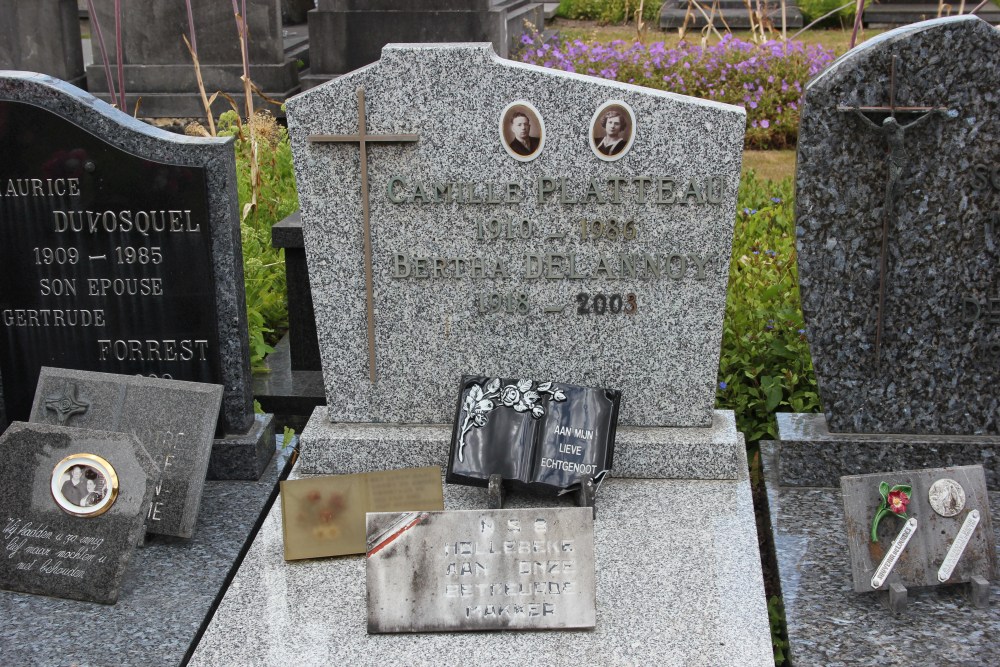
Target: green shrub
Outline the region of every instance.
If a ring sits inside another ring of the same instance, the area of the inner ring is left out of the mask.
[[[556,13],[558,17],[576,20],[595,20],[605,23],[621,23],[626,21],[626,12],[629,20],[633,20],[636,12],[639,7],[639,0],[561,0]],[[657,19],[664,0],[646,0],[643,7],[643,18],[647,21],[652,21]]]
[[[802,13],[805,25],[844,5],[848,0],[798,0],[797,5]],[[855,4],[852,4],[829,17],[818,25],[823,26],[828,25],[832,26],[850,25],[855,15]],[[866,0],[866,5],[870,4],[870,0]]]
[[[795,246],[792,178],[777,182],[759,181],[751,170],[741,180],[733,244],[717,393],[717,407],[735,410],[738,427],[750,443],[777,436],[774,411],[813,412],[819,410],[819,401],[799,298]]]
[[[298,208],[290,146],[287,133],[269,114],[258,114],[247,124],[241,124],[236,112],[225,112],[219,119],[218,136],[234,136],[237,165],[237,183],[241,216],[241,232],[252,365],[257,369],[275,341],[274,335],[281,329],[287,328],[287,301],[283,250],[274,248],[271,243],[271,227]],[[254,173],[251,160],[254,143],[250,140],[251,130],[257,140],[258,170]]]

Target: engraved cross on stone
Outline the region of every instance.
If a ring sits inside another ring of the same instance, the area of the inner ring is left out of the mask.
[[[363,213],[363,239],[366,286],[369,365],[370,382],[374,384],[377,378],[376,366],[373,277],[370,213],[367,154],[367,143],[382,143],[415,142],[419,139],[417,134],[366,134],[365,93],[363,86],[357,90],[358,100],[358,133],[349,135],[311,135],[306,138],[311,143],[358,143],[360,148],[361,166],[361,193]]]
[[[885,139],[888,150],[888,178],[884,199],[879,275],[879,294],[875,348],[875,368],[879,370],[881,357],[880,351],[884,322],[889,228],[894,219],[900,179],[907,162],[905,151],[905,141],[906,131],[927,121],[936,113],[952,115],[948,109],[941,107],[926,107],[920,106],[900,107],[895,104],[896,84],[896,66],[897,56],[893,55],[890,68],[889,106],[838,106],[838,112],[852,112],[870,128]],[[900,124],[896,118],[896,113],[916,114],[917,118],[906,124]],[[865,114],[869,113],[886,114],[889,114],[880,126]]]

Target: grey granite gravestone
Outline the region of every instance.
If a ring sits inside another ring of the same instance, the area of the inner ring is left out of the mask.
[[[590,508],[544,509],[388,513],[370,512],[367,516],[367,592],[369,633],[593,628],[596,619],[593,526],[593,516]]]
[[[399,661],[400,656],[433,656],[439,663],[478,660],[569,665],[593,655],[618,663],[773,665],[745,451],[732,412],[712,410],[745,116],[739,108],[501,60],[484,44],[386,46],[380,62],[306,92],[287,105],[329,409],[316,409],[306,427],[293,477],[442,464],[448,457],[458,387],[463,372],[562,381],[624,390],[611,477],[601,485],[594,531],[597,613],[595,630],[390,636],[366,634],[362,556],[283,564],[281,514],[272,510],[191,660],[192,665],[255,662],[285,664],[317,655],[342,663]],[[487,504],[484,489],[447,484],[445,509],[481,509]],[[632,120],[622,149],[594,130],[605,109]],[[246,618],[278,595],[297,601],[248,633]],[[567,507],[571,500],[511,494],[504,507]],[[516,109],[534,122],[512,139]],[[370,320],[365,238],[372,239]],[[328,590],[353,591],[331,606]],[[359,129],[367,133],[363,152],[357,143]],[[364,88],[364,115],[359,114],[359,88]]]
[[[889,469],[983,463],[992,488],[1000,482],[1000,470],[990,453],[1000,440],[1000,339],[994,326],[1000,278],[998,269],[1000,204],[997,143],[1000,139],[1000,36],[986,22],[967,16],[919,23],[881,35],[846,54],[806,87],[799,140],[797,178],[797,242],[802,303],[824,415],[781,416],[779,426],[782,448],[780,477],[789,484],[830,485],[841,475]]]
[[[182,38],[190,36],[186,2],[155,3],[122,3],[122,44],[127,108],[132,111],[141,98],[139,114],[145,117],[203,117],[205,113],[191,56]],[[201,72],[207,96],[221,90],[241,101],[243,96],[243,70],[240,40],[232,3],[213,0],[192,0],[191,6]],[[247,50],[251,81],[269,98],[280,103],[299,90],[297,60],[286,53],[281,20],[281,0],[250,0],[237,6],[246,8],[249,35]],[[115,4],[112,0],[95,0],[94,5],[104,33],[117,90],[117,51],[114,44]],[[95,45],[95,62],[87,67],[87,88],[98,97],[108,101],[108,88],[103,62]],[[212,107],[216,115],[233,108],[221,94]]]
[[[0,503],[4,558],[0,559],[0,587],[10,590],[111,604],[117,600],[123,573],[143,529],[145,515],[152,493],[152,480],[159,474],[154,462],[134,436],[121,433],[17,422],[11,425],[0,438],[0,447],[7,461],[0,469],[0,484],[5,490]],[[67,485],[93,487],[101,498],[91,505],[89,496],[75,495]],[[69,475],[73,467],[88,473]],[[91,476],[99,482],[88,483]]]
[[[304,88],[309,88],[378,60],[383,46],[395,42],[459,42],[490,41],[497,53],[505,57],[515,49],[521,35],[544,26],[544,4],[527,0],[436,0],[414,3],[403,0],[318,0],[316,8],[308,13],[310,45],[310,67],[301,77]]]
[[[254,419],[233,150],[230,139],[199,139],[171,134],[146,125],[55,78],[23,72],[1,72],[0,77],[0,147],[6,157],[0,166],[0,342],[0,380],[4,386],[0,422],[28,418],[38,372],[43,365],[216,383],[225,386],[212,470],[215,477],[257,477],[273,451],[270,421]]]
[[[0,25],[0,69],[35,71],[51,75],[77,85],[82,85],[85,77],[80,25],[76,0],[37,0],[33,2],[18,2],[14,0],[0,0],[0,14],[5,18]]]
[[[851,559],[844,541],[848,520],[841,512],[840,476],[982,463],[989,488],[1000,484],[994,451],[998,444],[995,377],[998,364],[990,358],[993,335],[986,320],[965,321],[964,299],[988,299],[997,282],[993,219],[1000,207],[998,192],[989,179],[1000,119],[996,90],[1000,82],[1000,40],[994,30],[976,18],[962,17],[919,23],[882,34],[847,53],[806,87],[800,136],[797,188],[798,240],[803,307],[825,415],[778,414],[779,442],[762,446],[771,518],[789,633],[790,659],[796,664],[824,664],[839,659],[855,664],[994,664],[1000,649],[992,638],[1000,624],[975,609],[958,587],[940,587],[910,595],[905,623],[886,611],[885,595],[861,596],[853,593]],[[884,118],[895,105],[900,127],[915,122],[931,107],[943,108],[904,130],[902,145],[890,150]],[[883,229],[886,233],[884,279],[880,281]]]
[[[223,389],[218,385],[42,367],[31,412],[31,422],[128,433],[137,437],[162,472],[155,479],[154,494],[147,512],[147,533],[192,537],[201,501]]]

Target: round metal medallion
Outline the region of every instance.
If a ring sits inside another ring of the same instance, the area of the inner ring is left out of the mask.
[[[956,480],[948,478],[942,478],[932,484],[928,492],[928,498],[932,509],[937,513],[945,517],[952,517],[961,512],[965,505],[966,498],[964,490]]]

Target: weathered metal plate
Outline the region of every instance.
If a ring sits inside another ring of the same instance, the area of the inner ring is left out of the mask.
[[[993,530],[991,526],[985,476],[981,465],[840,477],[855,592],[883,591],[894,582],[909,587],[968,582],[974,574],[990,580],[995,580],[996,564]],[[917,520],[917,528],[886,577],[873,582],[873,577],[905,523],[891,514],[882,519],[878,528],[878,543],[873,543],[870,536],[872,520],[880,505],[879,483],[883,481],[890,485],[909,484],[912,488],[905,514]],[[958,559],[949,564],[951,569],[944,581],[939,580],[939,572],[956,540],[967,541]],[[981,520],[967,535],[959,535],[970,512],[978,512]],[[964,497],[961,510],[949,517],[936,510],[935,505],[953,510],[958,504],[959,488]],[[946,495],[943,490],[947,486],[953,490]]]
[[[590,508],[542,509],[391,513],[367,514],[367,544],[368,633],[594,628],[596,615],[593,516]]]

